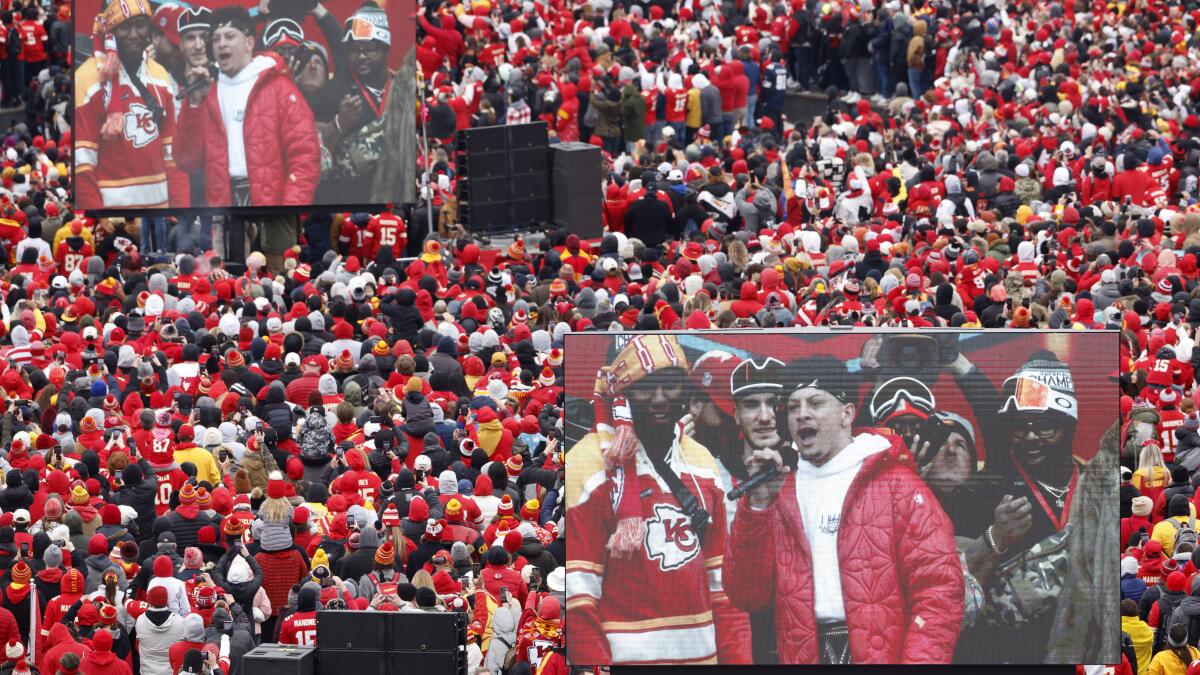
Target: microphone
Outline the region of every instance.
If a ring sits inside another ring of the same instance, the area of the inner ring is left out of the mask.
[[[181,100],[193,93],[212,83],[218,77],[219,71],[216,65],[210,63],[207,67],[209,74],[209,79],[199,79],[189,84],[181,90],[176,96],[176,100]]]
[[[782,472],[777,466],[757,473],[741,483],[727,494],[727,500],[734,501],[738,500],[747,492],[755,488],[765,482],[772,479]]]
[[[774,478],[782,473],[781,466],[775,466],[757,473],[741,483],[727,494],[727,500],[735,501],[741,498],[745,493]],[[792,447],[779,450],[784,464],[794,469],[798,463],[799,455]]]

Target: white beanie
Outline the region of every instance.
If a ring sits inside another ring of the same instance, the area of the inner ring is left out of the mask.
[[[240,332],[240,325],[236,316],[231,313],[226,313],[221,318],[219,322],[219,329],[226,337],[233,338],[237,338]]]
[[[1136,575],[1139,569],[1139,564],[1136,558],[1129,556],[1124,556],[1121,561],[1121,567],[1122,575]]]

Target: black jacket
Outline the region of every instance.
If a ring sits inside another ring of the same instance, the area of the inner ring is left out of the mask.
[[[291,437],[294,415],[286,400],[286,389],[281,385],[272,385],[269,389],[264,403],[259,406],[257,416],[264,420],[276,433],[278,439],[283,440]]]
[[[649,247],[657,247],[665,241],[667,232],[672,228],[672,217],[670,207],[658,199],[655,192],[647,191],[646,195],[632,204],[626,213],[625,218],[626,231],[632,236],[640,239]]]

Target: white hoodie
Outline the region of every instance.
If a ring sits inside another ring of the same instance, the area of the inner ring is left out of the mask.
[[[163,586],[167,589],[168,601],[168,607],[172,612],[181,616],[186,616],[191,612],[187,594],[185,582],[174,577],[153,577],[147,586],[147,591],[159,586]]]
[[[887,449],[891,445],[886,438],[873,434],[861,434],[833,458],[819,468],[800,458],[795,476],[796,496],[812,558],[814,579],[814,607],[816,619],[821,622],[845,620],[840,574],[840,562],[838,552],[838,529],[843,510],[844,500],[850,486],[867,458]]]

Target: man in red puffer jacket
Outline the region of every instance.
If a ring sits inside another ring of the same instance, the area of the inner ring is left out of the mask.
[[[963,607],[963,578],[950,520],[918,475],[898,458],[904,449],[897,437],[852,433],[854,388],[843,363],[830,357],[813,357],[792,365],[788,371],[799,374],[800,383],[790,389],[786,404],[788,428],[799,457],[797,468],[751,490],[733,521],[723,577],[726,592],[735,606],[749,612],[775,607],[777,644],[781,663],[950,663],[958,637]],[[751,474],[783,463],[778,450],[756,450],[747,463]]]
[[[222,7],[212,13],[212,49],[221,73],[217,84],[192,93],[181,109],[179,127],[190,131],[178,138],[177,159],[180,167],[189,173],[204,172],[206,197],[209,206],[293,206],[311,204],[318,182],[320,166],[320,146],[313,113],[292,80],[287,65],[276,55],[253,55],[255,26],[246,9],[239,7]],[[189,79],[206,76],[199,67],[188,73]]]

